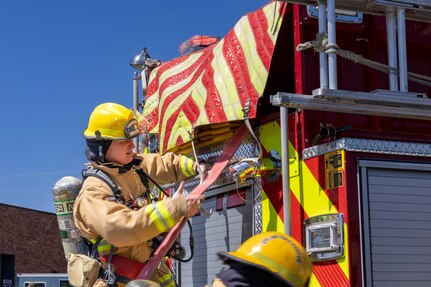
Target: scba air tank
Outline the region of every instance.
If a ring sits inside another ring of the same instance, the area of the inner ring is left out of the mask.
[[[52,190],[55,208],[57,216],[60,232],[63,247],[66,259],[68,258],[70,253],[79,254],[88,254],[88,248],[84,241],[84,240],[76,229],[73,220],[73,207],[75,200],[78,195],[82,185],[82,181],[80,179],[70,176],[65,176],[56,182],[56,183]]]

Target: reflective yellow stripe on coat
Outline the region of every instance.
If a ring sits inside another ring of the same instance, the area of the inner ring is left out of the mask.
[[[167,209],[162,203],[163,202],[159,201],[148,205],[145,208],[145,213],[147,214],[150,219],[150,223],[154,224],[159,233],[164,232],[168,230],[174,226],[175,222]]]
[[[99,256],[102,256],[109,255],[112,248],[112,246],[109,242],[104,239],[102,239],[99,243],[97,247],[98,252]],[[94,244],[95,244],[97,240],[89,240]]]
[[[165,275],[161,277],[160,276],[160,281],[161,287],[174,287],[176,286],[174,277],[172,273],[170,272]]]
[[[183,156],[182,155],[180,164],[182,173],[187,177],[189,177],[195,175],[196,173],[193,166],[194,161],[188,158],[188,157]]]

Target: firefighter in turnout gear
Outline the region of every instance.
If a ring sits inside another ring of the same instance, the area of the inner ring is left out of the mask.
[[[279,232],[265,232],[254,236],[245,241],[236,251],[230,252],[217,252],[219,257],[229,268],[218,273],[211,287],[267,286],[280,287],[303,287],[308,286],[309,279],[312,273],[312,264],[304,249],[296,240],[289,236]]]
[[[165,184],[180,181],[196,174],[198,166],[196,162],[184,156],[168,153],[164,155],[154,154],[133,154],[134,146],[133,139],[140,134],[137,119],[132,111],[118,104],[112,103],[105,103],[96,107],[90,116],[88,127],[84,132],[86,143],[85,154],[91,165],[87,172],[90,176],[84,177],[83,185],[74,205],[74,222],[81,234],[96,245],[99,258],[115,271],[116,284],[121,285],[134,278],[126,277],[137,275],[143,265],[149,258],[152,252],[152,239],[160,234],[168,231],[184,216],[189,217],[194,215],[200,206],[201,198],[192,198],[179,194],[172,198],[168,197],[158,201],[152,201],[149,195],[153,185],[152,180],[159,184]],[[163,286],[171,287],[176,285],[173,276],[165,262],[162,262],[151,279]],[[122,269],[127,269],[127,274],[117,274]],[[207,166],[200,166],[201,170],[205,170]],[[119,264],[115,266],[116,262],[125,262]],[[134,271],[132,266],[136,266]]]

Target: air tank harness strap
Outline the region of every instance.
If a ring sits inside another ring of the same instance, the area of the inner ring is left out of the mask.
[[[144,172],[142,168],[141,168],[134,169],[138,175],[139,176],[142,183],[148,192],[150,190],[149,183],[149,176]]]
[[[121,203],[124,204],[124,198],[121,192],[121,190],[111,177],[101,170],[100,169],[92,168],[88,168],[90,169],[86,169],[82,170],[82,176],[84,180],[89,176],[93,176],[98,178],[105,182],[111,189],[114,195],[116,200]]]
[[[121,189],[110,176],[103,171],[99,169],[95,168],[90,168],[82,170],[82,176],[85,180],[88,176],[93,176],[98,178],[105,182],[110,187],[114,194],[116,200],[124,205],[124,198],[122,194]],[[158,188],[162,190],[165,194],[167,192],[156,182],[145,173],[142,168],[136,166],[135,171],[138,175],[147,192],[150,192],[149,180],[153,182]]]
[[[148,191],[149,189],[149,181],[151,181],[164,195],[169,197],[170,196],[164,188],[153,179],[142,169],[137,169],[136,171],[138,174],[142,182],[147,189]]]

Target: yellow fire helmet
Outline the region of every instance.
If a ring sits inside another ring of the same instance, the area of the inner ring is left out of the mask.
[[[87,129],[84,132],[84,137],[88,139],[105,140],[115,140],[130,139],[136,137],[141,133],[138,124],[138,122],[133,112],[120,104],[112,103],[104,103],[97,106],[93,111],[90,116]]]
[[[290,286],[295,287],[305,287],[312,273],[312,264],[303,247],[293,238],[285,234],[278,232],[265,232],[254,236],[245,241],[236,251],[230,252],[218,252],[219,257],[228,264],[231,260],[255,267],[268,272],[285,282]]]

